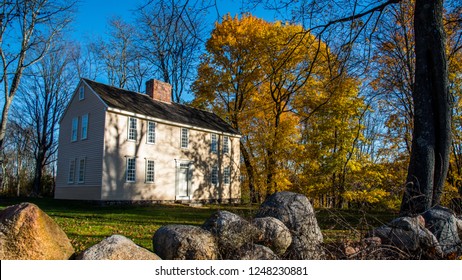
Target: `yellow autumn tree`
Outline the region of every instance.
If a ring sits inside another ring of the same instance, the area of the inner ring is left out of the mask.
[[[322,75],[319,65],[323,65],[321,57],[323,52],[327,50],[325,44],[318,40],[300,26],[275,22],[269,26],[264,43],[261,48],[262,52],[259,56],[259,62],[263,78],[262,82],[256,93],[264,110],[264,123],[260,124],[266,132],[264,135],[265,141],[259,143],[265,143],[259,154],[263,159],[262,185],[266,191],[265,195],[290,188],[292,184],[294,173],[293,167],[301,160],[306,160],[299,156],[303,146],[300,140],[301,136],[298,126],[299,120],[296,101],[297,97],[310,95],[306,87],[313,80],[318,80]]]
[[[241,155],[244,162],[244,169],[242,173],[246,175],[246,180],[249,190],[250,200],[255,203],[257,199],[255,164],[250,146],[246,145],[248,136],[245,132],[253,115],[254,110],[250,104],[253,95],[262,78],[259,64],[256,58],[261,41],[264,40],[264,31],[269,23],[246,14],[240,19],[226,14],[221,23],[216,23],[210,39],[206,42],[206,51],[198,70],[198,76],[192,87],[195,95],[193,102],[195,106],[206,108],[216,113],[226,120],[236,129],[242,133],[243,137],[240,147]]]
[[[301,114],[303,118],[302,127],[303,142],[305,146],[304,155],[305,161],[301,161],[303,173],[300,175],[299,190],[314,198],[318,198],[316,205],[323,206],[342,207],[346,201],[352,197],[347,194],[352,191],[350,177],[363,167],[363,161],[356,156],[358,142],[363,140],[362,131],[363,127],[360,120],[365,109],[363,99],[358,96],[358,82],[344,73],[335,72],[339,75],[309,85],[311,94],[301,97],[300,103],[304,104]],[[363,189],[359,191],[369,191]]]
[[[335,58],[324,43],[299,26],[280,22],[270,23],[247,14],[240,17],[225,16],[221,23],[217,23],[206,45],[207,53],[204,57],[198,72],[198,77],[193,87],[195,95],[194,105],[212,110],[228,121],[242,133],[241,152],[244,163],[243,173],[249,186],[251,200],[256,201],[280,190],[296,190],[315,195],[319,194],[307,191],[312,185],[316,185],[315,180],[330,180],[336,170],[347,170],[346,163],[351,161],[351,155],[355,139],[359,139],[361,133],[357,118],[363,101],[357,98],[357,83],[347,75],[342,75],[335,65]],[[318,170],[324,175],[313,179],[311,169],[306,167],[315,163],[323,167]],[[322,162],[328,151],[330,152],[327,165]],[[327,148],[321,152],[316,151],[316,145]],[[340,196],[345,192],[344,188],[336,192]],[[340,184],[329,185],[330,190]],[[331,164],[339,168],[329,168]],[[337,160],[340,164],[333,164]]]

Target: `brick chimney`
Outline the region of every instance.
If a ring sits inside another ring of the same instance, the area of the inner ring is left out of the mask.
[[[172,86],[168,83],[152,79],[151,79],[146,82],[146,94],[150,96],[151,98],[155,100],[160,101],[167,103],[171,103],[171,100]]]

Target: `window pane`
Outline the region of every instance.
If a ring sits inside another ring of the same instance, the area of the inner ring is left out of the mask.
[[[68,183],[74,183],[75,173],[75,159],[71,159],[69,163],[69,168],[68,179]]]
[[[226,184],[230,184],[230,167],[228,166],[229,167],[225,167],[223,177],[223,183]]]
[[[217,166],[213,166],[212,170],[211,179],[211,183],[215,185],[218,184],[218,168]]]
[[[71,137],[71,141],[77,141],[78,124],[78,117],[72,119],[72,128]]]
[[[135,158],[127,158],[126,178],[126,181],[129,182],[135,182],[136,176],[135,177],[136,171],[136,167],[135,162],[136,164]]]
[[[189,141],[188,136],[188,129],[184,128],[182,128],[181,131],[181,148],[188,148]]]
[[[79,89],[79,100],[83,100],[85,97],[84,92],[85,94],[84,89],[84,88],[82,85]]]
[[[150,121],[148,123],[148,128],[147,143],[155,143],[155,123]]]
[[[152,183],[153,181],[154,183],[154,161],[152,160],[147,160],[146,163],[146,182]]]
[[[80,159],[79,164],[79,168],[78,181],[79,183],[83,183],[85,179],[85,166],[86,164],[85,159]]]
[[[129,117],[129,121],[128,136],[128,140],[136,140],[137,134],[137,119],[135,118]]]
[[[86,114],[82,116],[82,122],[81,135],[81,139],[87,139],[88,127],[88,114]]]
[[[223,139],[223,153],[229,153],[229,138],[228,136],[224,136]]]
[[[216,134],[212,134],[211,137],[211,152],[213,153],[217,153],[217,136]]]

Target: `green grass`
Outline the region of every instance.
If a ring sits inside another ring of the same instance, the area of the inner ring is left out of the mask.
[[[63,201],[46,198],[35,199],[27,198],[22,199],[4,199],[0,200],[0,211],[8,206],[27,201],[36,204],[51,217],[52,217],[68,236],[77,253],[78,253],[99,242],[104,238],[114,234],[121,234],[131,239],[137,244],[152,251],[152,237],[156,230],[164,225],[171,224],[180,224],[201,225],[211,214],[219,209],[225,209],[225,206],[215,206],[198,208],[181,205],[172,205],[158,204],[146,206],[128,205],[100,206],[88,203],[73,201]],[[253,211],[251,207],[232,207],[228,206],[227,209],[244,216],[248,216],[251,211]]]
[[[366,232],[371,230],[376,227],[386,224],[398,216],[398,213],[393,211],[376,210],[366,209],[368,210],[348,209],[317,209],[316,212],[317,221],[322,231],[324,238],[324,242],[335,242],[349,240],[358,241]]]
[[[166,224],[181,224],[200,225],[214,212],[220,209],[228,210],[241,216],[251,218],[259,207],[245,205],[241,206],[213,205],[198,208],[181,205],[171,205],[159,204],[146,206],[126,205],[102,206],[76,201],[63,201],[46,198],[35,199],[26,198],[22,199],[0,199],[0,209],[25,201],[34,203],[55,220],[58,225],[65,231],[76,251],[78,253],[99,242],[104,238],[114,234],[121,234],[131,239],[137,244],[152,251],[152,237],[156,230]],[[332,242],[347,238],[357,238],[359,233],[378,225],[385,223],[394,217],[394,213],[378,212],[366,212],[355,210],[334,210],[322,209],[315,212],[326,242]]]

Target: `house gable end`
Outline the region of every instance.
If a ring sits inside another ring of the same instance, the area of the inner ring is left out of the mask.
[[[81,78],[78,84],[71,97],[70,101],[69,101],[59,122],[61,123],[66,117],[71,106],[76,106],[76,104],[82,100],[79,100],[79,93],[81,86],[84,86],[89,90],[85,92],[87,93],[89,92],[97,98],[103,107],[107,110],[108,106],[101,98],[92,88],[92,87],[86,83],[85,79]]]

